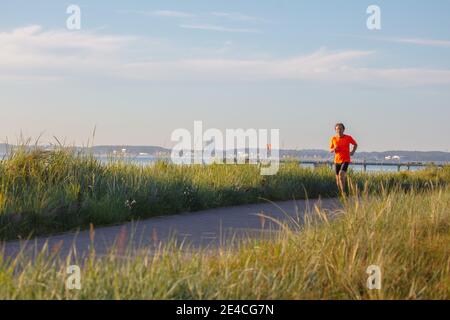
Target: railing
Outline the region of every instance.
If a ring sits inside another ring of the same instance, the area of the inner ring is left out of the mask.
[[[367,166],[390,167],[396,167],[397,171],[401,171],[402,167],[409,171],[413,168],[422,167],[427,167],[431,166],[443,168],[445,166],[450,166],[450,162],[443,163],[427,162],[398,162],[376,161],[352,161],[351,165],[363,167],[363,171],[367,171]],[[303,160],[296,158],[284,158],[279,160],[280,163],[295,162],[302,164],[311,165],[315,167],[319,167],[328,166],[332,168],[334,166],[334,162],[329,160]],[[258,159],[252,158],[252,159],[248,158],[235,158],[231,159],[223,158],[221,162],[220,161],[217,163],[260,163],[262,159]],[[166,160],[170,162],[170,157],[160,157],[159,160]],[[190,163],[195,163],[193,157]]]
[[[397,171],[401,171],[401,168],[405,168],[409,171],[413,167],[426,167],[430,166],[441,167],[441,168],[449,164],[437,164],[433,162],[426,162],[428,163],[420,162],[386,162],[364,161],[353,161],[351,164],[353,165],[362,166],[364,171],[367,171],[367,166],[378,166],[393,167],[397,167]],[[333,161],[323,160],[295,160],[302,164],[307,164],[315,166],[313,167],[328,166],[333,167],[334,164]],[[280,162],[286,162],[289,160],[283,160]]]

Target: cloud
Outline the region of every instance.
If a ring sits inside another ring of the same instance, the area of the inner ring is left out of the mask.
[[[119,10],[116,12],[121,13],[127,13],[138,14],[148,16],[154,16],[172,18],[191,18],[196,16],[197,15],[187,12],[171,10],[157,10],[153,11],[135,10]]]
[[[119,11],[123,13],[133,13],[148,16],[152,16],[172,18],[201,18],[204,20],[213,17],[225,18],[230,20],[244,22],[261,22],[266,20],[236,12],[232,13],[224,12],[217,12],[194,14],[189,12],[169,10],[143,11],[139,10]],[[201,23],[194,24],[182,24],[178,26],[185,29],[190,29],[208,31],[239,33],[257,33],[261,31],[253,28],[237,28]]]
[[[443,47],[450,47],[450,40],[441,40],[435,39],[419,38],[397,37],[370,37],[362,36],[364,37],[354,36],[350,36],[353,37],[375,40],[380,41],[397,43],[406,44],[418,45],[422,46]]]
[[[425,46],[446,47],[450,47],[450,41],[448,40],[437,40],[433,39],[415,38],[397,38],[395,39],[391,39],[391,41],[402,43],[412,44]]]
[[[350,51],[346,52],[330,53],[324,50],[321,50],[312,54],[288,59],[268,59],[264,60],[252,59],[247,60],[243,59],[194,59],[163,62],[153,62],[130,64],[127,66],[129,74],[144,79],[148,74],[161,75],[162,80],[193,80],[198,81],[214,79],[221,81],[251,81],[280,80],[319,79],[325,75],[329,74],[345,61],[368,55],[371,52]]]
[[[351,85],[392,86],[450,85],[450,69],[408,68],[376,68],[360,67],[367,59],[377,54],[375,52],[355,50],[331,51],[323,48],[311,53],[280,59],[263,58],[259,59],[231,59],[217,58],[212,51],[208,53],[209,57],[202,57],[194,59],[173,58],[169,59],[163,54],[160,59],[151,56],[158,48],[159,44],[146,38],[129,36],[103,35],[90,32],[74,32],[66,30],[55,30],[45,31],[41,26],[30,26],[0,33],[0,81],[14,80],[17,84],[21,79],[25,82],[53,79],[94,79],[98,81],[114,79],[118,81],[140,81],[169,82],[196,81],[202,83],[229,81],[233,83],[247,81],[273,81],[282,80],[316,82],[336,84],[343,83]],[[181,48],[173,47],[172,52],[182,52]]]
[[[177,11],[167,10],[157,10],[149,13],[152,15],[163,17],[182,18],[186,18],[193,17],[196,15],[186,12]]]
[[[232,28],[228,27],[220,26],[205,24],[183,24],[179,27],[186,29],[192,29],[208,31],[224,32],[239,33],[258,33],[261,31],[257,29],[243,28]]]
[[[17,80],[21,77],[24,79],[41,78],[45,79],[62,77],[83,72],[90,69],[96,70],[107,69],[120,58],[124,48],[137,41],[138,37],[101,35],[87,32],[74,32],[66,30],[60,30],[44,31],[42,27],[37,25],[33,25],[12,30],[11,32],[0,32],[0,69],[3,78],[10,77]]]
[[[260,18],[244,14],[237,12],[211,12],[211,15],[217,17],[226,18],[232,20],[240,21],[253,22],[262,22],[267,20]]]
[[[157,10],[153,11],[133,10],[121,10],[118,12],[125,13],[133,13],[145,15],[150,16],[156,16],[174,18],[191,18],[199,16],[206,17],[214,17],[225,18],[231,20],[247,22],[262,22],[267,20],[258,17],[252,16],[237,12],[212,12],[208,13],[196,14],[190,12],[171,10]]]

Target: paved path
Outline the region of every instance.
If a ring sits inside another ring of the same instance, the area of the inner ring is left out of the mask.
[[[307,209],[311,209],[316,205],[325,209],[332,210],[339,207],[339,202],[335,199],[323,199],[325,200],[293,201],[270,203],[264,203],[206,210],[198,212],[152,218],[138,222],[99,228],[94,230],[94,235],[89,230],[76,233],[68,233],[46,237],[41,237],[27,241],[12,241],[0,244],[0,248],[4,250],[5,257],[13,257],[22,249],[27,250],[32,254],[41,251],[46,243],[50,251],[58,249],[61,256],[66,256],[74,248],[78,257],[86,256],[93,244],[97,254],[105,254],[115,245],[123,247],[130,243],[133,249],[152,248],[171,239],[175,239],[179,243],[188,243],[193,247],[215,247],[240,238],[245,239],[271,234],[278,229],[278,225],[269,218],[261,218],[261,214],[279,220],[287,221],[291,218],[301,222],[303,216]]]

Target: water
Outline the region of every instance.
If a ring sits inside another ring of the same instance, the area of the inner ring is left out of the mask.
[[[112,159],[120,160],[125,162],[134,164],[145,165],[152,164],[159,160],[166,160],[170,161],[170,159],[164,158],[148,155],[137,156],[113,157],[105,155],[98,155],[95,157],[103,163],[108,163]],[[367,165],[367,172],[397,172],[398,170],[397,166],[389,166],[377,165],[375,166]],[[361,165],[353,164],[349,167],[355,171],[361,172],[364,171],[364,167]],[[416,171],[424,169],[424,167],[416,166],[411,166],[409,171]],[[312,168],[315,166],[312,164],[299,164],[303,167]],[[4,159],[5,155],[4,153],[0,153],[0,159]],[[403,166],[400,170],[403,171],[407,171],[407,167]]]
[[[134,157],[130,157],[120,158],[127,162],[137,164],[146,165],[154,163],[159,160],[166,160],[170,162],[170,159],[166,158],[165,159],[153,156],[138,156]],[[397,166],[372,165],[366,165],[366,172],[397,172],[398,170]],[[349,167],[353,170],[359,172],[364,172],[364,165],[352,164]],[[422,166],[410,166],[409,171],[417,171],[426,168]],[[96,157],[104,163],[106,163],[112,158],[104,156]],[[304,164],[300,163],[300,166],[308,168],[314,168],[314,164]],[[402,166],[399,171],[408,171],[408,168],[406,166]]]
[[[141,156],[114,156],[114,157],[106,155],[96,155],[95,157],[103,163],[107,163],[111,161],[112,160],[123,161],[127,163],[146,165],[146,164],[150,164],[154,163],[159,160],[163,160],[163,158],[149,155]]]
[[[366,171],[369,172],[397,172],[398,170],[397,166],[374,165],[367,165],[366,167]],[[358,172],[363,172],[364,170],[364,165],[352,164],[348,168]],[[426,167],[420,166],[410,166],[409,172],[410,171],[415,171],[422,170]],[[303,167],[312,168],[314,168],[314,164],[299,164]],[[408,169],[406,166],[402,166],[399,171],[408,171]]]

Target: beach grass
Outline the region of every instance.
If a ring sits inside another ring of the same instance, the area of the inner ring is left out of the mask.
[[[180,247],[173,243],[155,249],[153,253],[146,252],[117,254],[117,247],[106,256],[97,257],[94,250],[86,260],[78,260],[72,255],[65,259],[59,257],[57,248],[48,248],[34,258],[26,254],[20,254],[12,259],[0,259],[0,299],[450,299],[450,191],[448,187],[433,187],[429,190],[404,190],[398,187],[372,194],[367,191],[359,191],[354,187],[354,195],[343,202],[342,209],[332,212],[317,210],[308,213],[304,224],[283,225],[278,235],[273,240],[250,239],[231,249],[220,248],[213,253],[204,249],[191,250]],[[69,290],[66,283],[69,278],[67,267],[74,264],[81,266],[80,290]],[[369,266],[378,266],[380,271],[380,290],[370,290],[367,285]]]
[[[87,228],[92,224],[99,226],[152,217],[211,208],[252,203],[270,200],[274,201],[338,196],[333,170],[326,168],[304,168],[294,162],[282,164],[278,173],[273,176],[262,176],[257,165],[193,165],[187,166],[175,165],[160,161],[150,165],[143,165],[115,159],[103,163],[90,154],[86,155],[69,148],[60,147],[48,152],[37,147],[22,146],[12,150],[7,157],[0,162],[0,239],[15,239]],[[366,173],[350,172],[350,179],[361,189],[365,187],[372,194],[400,186],[404,190],[424,190],[450,182],[450,168],[430,168],[419,172],[383,173]]]

